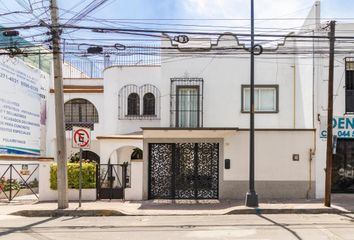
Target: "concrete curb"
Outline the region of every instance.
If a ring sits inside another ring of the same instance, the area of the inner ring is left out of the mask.
[[[122,213],[122,212],[114,210],[22,210],[9,214],[11,215],[29,217],[54,217],[69,216],[80,217],[84,216],[88,217],[101,216],[126,216],[127,214]]]
[[[152,214],[126,213],[116,210],[107,210],[103,209],[87,210],[80,209],[74,210],[21,210],[10,214],[12,215],[28,217],[59,217],[63,216],[86,217],[116,216],[191,216],[224,215],[230,215],[253,214],[347,214],[352,212],[344,211],[339,209],[333,208],[309,209],[271,209],[253,208],[248,209],[237,209],[224,213],[217,214],[213,213],[208,214],[186,213],[179,213],[176,210],[175,213],[160,213],[162,214],[156,213]]]
[[[330,208],[310,209],[271,209],[254,208],[250,209],[244,209],[232,210],[225,214],[227,215],[246,214],[339,214],[348,213],[350,212],[340,210],[335,208]]]

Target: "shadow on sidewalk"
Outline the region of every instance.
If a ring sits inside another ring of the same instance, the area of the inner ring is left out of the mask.
[[[244,204],[243,201],[237,200],[230,200],[226,201],[220,200],[149,200],[147,201],[141,201],[138,209],[143,210],[225,210],[231,207],[241,206]]]
[[[296,239],[301,240],[302,238],[294,231],[287,227],[283,224],[277,222],[271,219],[264,216],[264,215],[258,214],[260,215],[256,215],[263,219],[275,225],[284,229],[293,235]]]
[[[332,205],[334,205],[345,209],[350,212],[354,212],[354,194],[347,193],[345,194],[333,194],[331,195],[332,201]]]
[[[135,202],[141,204],[138,209],[143,210],[226,210],[231,208],[240,207],[244,207],[244,200],[238,199],[240,200],[167,200],[160,199],[156,200],[152,200]],[[309,204],[320,203],[322,200],[314,199],[307,200],[305,199],[281,199],[283,200],[275,199],[267,199],[265,200],[260,200],[260,204],[280,204],[278,205],[285,204],[305,204],[303,205]]]
[[[21,231],[27,231],[31,230],[32,227],[45,223],[49,222],[58,218],[59,217],[51,217],[43,220],[26,225],[21,227],[17,227],[11,228],[3,232],[0,232],[0,237],[4,236]]]

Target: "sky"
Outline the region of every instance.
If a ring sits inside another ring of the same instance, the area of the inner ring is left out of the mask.
[[[250,0],[182,0],[178,1],[174,0],[109,0],[108,4],[101,8],[93,12],[90,16],[96,18],[121,19],[119,23],[115,20],[114,24],[105,23],[107,27],[112,26],[143,29],[149,28],[152,29],[204,31],[211,32],[209,31],[225,32],[229,31],[244,32],[249,32]],[[302,26],[303,20],[308,14],[315,1],[313,0],[254,0],[255,7],[256,31],[260,32],[264,29],[271,28],[276,32],[278,28],[285,29],[284,33],[290,32]],[[350,21],[354,22],[353,14],[354,8],[353,0],[321,0],[321,16],[326,20],[333,18],[352,18]],[[85,4],[83,3],[73,9],[81,0],[59,0],[61,9],[69,9],[77,11]],[[82,21],[77,24],[90,25],[98,24],[94,21],[86,22]],[[62,18],[69,18],[71,14],[63,14]],[[269,20],[269,18],[279,18],[276,20]],[[339,22],[349,20],[338,19]],[[205,25],[197,27],[193,25]],[[83,2],[91,2],[89,0]]]
[[[95,13],[96,15],[105,16],[112,18],[237,18],[241,17],[244,18],[249,17],[249,0],[184,0],[180,1],[172,0],[111,0],[109,5]],[[313,4],[314,0],[255,0],[255,10],[256,18],[292,16],[303,16],[306,12]],[[352,0],[321,0],[323,8],[324,17],[352,17],[351,13],[354,8]],[[81,0],[59,0],[59,5],[63,8],[70,9],[79,2],[84,2]]]
[[[109,0],[106,4],[92,12],[82,20],[73,23],[77,25],[138,29],[150,29],[190,31],[219,32],[249,33],[250,0],[130,0]],[[302,26],[303,20],[308,14],[315,1],[311,0],[254,0],[255,8],[256,32],[265,32],[286,33],[298,30]],[[37,24],[40,19],[49,22],[49,0],[0,0],[0,26],[15,26],[27,24]],[[321,0],[321,16],[324,21],[335,19],[339,22],[348,21],[354,22],[354,0]],[[93,0],[57,0],[59,4],[60,22],[65,23],[76,13],[80,11]],[[67,31],[61,36],[68,39],[78,39],[111,38],[110,34],[98,35],[89,31]],[[34,42],[45,39],[44,33],[48,30],[35,30],[22,31],[21,35],[27,40]],[[35,14],[17,14],[6,15],[10,11],[26,11],[27,2],[32,2]],[[120,38],[139,38],[139,36],[125,35]]]
[[[185,18],[249,18],[250,0],[146,0],[110,0],[102,7],[90,14],[90,16],[100,18],[138,19]],[[315,0],[254,0],[255,4],[255,18],[283,18],[287,17],[298,18],[304,18],[313,4]],[[354,10],[353,0],[321,0],[322,12],[322,17],[326,18],[340,18],[351,17]],[[70,18],[71,14],[65,12],[70,11],[78,12],[87,4],[92,0],[58,0],[59,5],[62,18]],[[40,7],[40,0],[0,0],[0,24],[7,22],[1,15],[9,10],[24,10],[19,2],[28,5],[28,1],[37,2],[36,7]],[[256,21],[256,26],[275,25],[285,25],[290,23],[288,22],[260,21]],[[245,25],[245,21],[233,21],[232,24],[236,26]],[[6,16],[6,18],[18,19],[19,15],[15,14],[11,16]],[[44,6],[48,6],[49,0],[42,0]],[[27,17],[22,14],[21,18]]]

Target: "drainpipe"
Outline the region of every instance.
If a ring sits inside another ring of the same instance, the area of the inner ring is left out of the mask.
[[[293,70],[293,128],[296,128],[296,66],[294,61]]]
[[[312,93],[312,125],[314,130],[315,128],[315,41],[313,37],[313,44],[312,49],[313,50],[312,55],[312,65],[313,63],[312,70],[312,88],[313,86]],[[309,199],[310,197],[310,193],[312,189],[312,161],[316,154],[316,150],[317,146],[316,147],[317,142],[317,138],[316,134],[317,132],[315,131],[313,139],[313,145],[314,143],[313,149],[310,149],[309,166],[309,176],[308,189],[306,194],[306,198]],[[315,31],[313,29],[312,34],[313,36],[315,35]]]
[[[310,198],[310,194],[312,189],[312,162],[315,155],[315,152],[311,147],[310,151],[309,162],[309,173],[308,188],[306,194],[306,198],[308,199]],[[315,133],[314,135],[316,135]]]

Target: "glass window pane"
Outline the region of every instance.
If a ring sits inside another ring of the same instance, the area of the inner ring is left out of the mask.
[[[178,110],[177,108],[178,114],[178,126],[181,127],[198,127],[198,111],[199,113],[198,104],[198,89],[194,88],[187,88],[183,87],[178,89]]]
[[[261,98],[261,105],[259,110],[262,111],[276,111],[276,90],[273,88],[264,88],[260,90]]]
[[[257,88],[255,88],[255,94],[254,92],[255,96],[255,101],[254,99],[255,107],[255,111],[259,111],[261,110],[260,108],[261,104],[260,100],[261,102],[260,95],[260,90]]]
[[[250,111],[250,88],[244,88],[244,111]],[[255,88],[254,105],[255,103],[255,111],[259,111],[259,89]]]
[[[256,112],[269,111],[276,111],[276,103],[277,101],[276,96],[277,92],[276,88],[263,88],[255,87],[255,97],[254,95],[255,110]],[[243,105],[243,111],[245,111],[249,112],[250,110],[250,88],[248,87],[244,88]]]
[[[243,103],[244,105],[244,109],[242,110],[246,111],[250,111],[250,89],[248,88],[244,88],[244,100],[243,98],[244,103]]]

